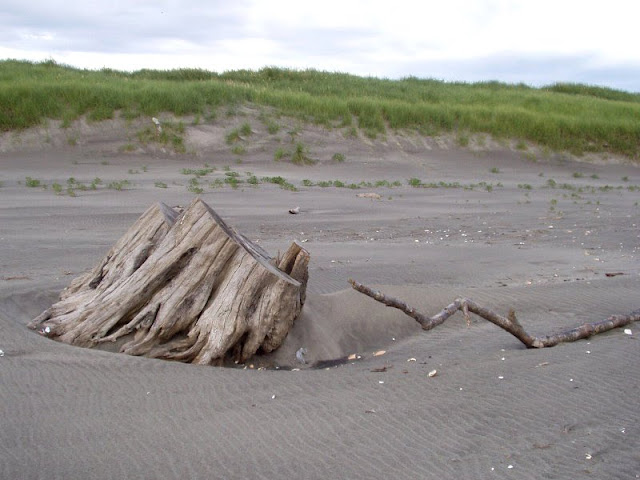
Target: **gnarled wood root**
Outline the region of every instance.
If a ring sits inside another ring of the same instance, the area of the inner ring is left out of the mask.
[[[45,311],[30,324],[30,328],[38,328],[49,337],[74,345],[90,347],[124,338],[128,340],[120,350],[125,353],[203,364],[219,362],[229,354],[242,363],[259,350],[269,352],[279,347],[300,312],[305,300],[309,253],[294,241],[280,261],[273,259],[260,247],[230,227],[202,200],[196,199],[181,215],[162,203],[148,209],[93,270],[73,281],[61,295],[61,300]]]

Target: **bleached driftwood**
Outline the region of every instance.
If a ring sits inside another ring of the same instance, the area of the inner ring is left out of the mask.
[[[50,337],[70,344],[87,347],[127,338],[120,350],[125,353],[203,364],[219,362],[227,355],[242,363],[259,350],[270,352],[279,347],[300,312],[305,300],[309,254],[295,241],[280,259],[273,259],[260,247],[230,227],[203,200],[197,199],[181,214],[163,204],[154,205],[141,216],[94,269],[78,278],[61,294],[61,299],[29,324]]]
[[[458,311],[462,311],[469,323],[469,312],[473,313],[496,325],[513,335],[528,348],[536,348],[551,347],[564,342],[572,342],[627,325],[640,319],[640,310],[636,310],[628,315],[614,315],[602,321],[584,324],[569,330],[543,337],[535,337],[527,333],[517,319],[514,311],[510,309],[507,318],[479,305],[469,298],[458,298],[438,313],[430,317],[419,312],[402,301],[350,279],[350,283],[354,289],[388,306],[399,309],[419,323],[424,330],[431,330],[444,322]]]

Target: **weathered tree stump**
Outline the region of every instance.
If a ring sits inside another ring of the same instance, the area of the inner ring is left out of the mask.
[[[197,199],[181,214],[163,204],[154,205],[141,216],[93,270],[77,278],[60,294],[62,298],[30,323],[31,327],[54,339],[74,345],[89,347],[126,338],[120,350],[124,353],[203,364],[219,363],[228,356],[242,363],[259,350],[271,352],[280,346],[304,305],[308,271],[309,254],[295,241],[280,259],[273,259],[260,247],[230,227],[202,200]]]

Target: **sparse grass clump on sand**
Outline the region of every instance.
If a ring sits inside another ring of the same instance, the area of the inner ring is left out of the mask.
[[[524,150],[529,142],[557,150],[581,154],[585,152],[611,152],[638,159],[640,152],[640,94],[582,85],[560,84],[539,88],[495,82],[456,83],[410,77],[399,80],[370,78],[311,70],[297,71],[267,67],[257,71],[244,70],[218,73],[195,69],[164,71],[143,70],[135,72],[121,72],[105,69],[98,71],[80,70],[49,61],[37,63],[12,60],[0,60],[0,132],[37,125],[47,118],[61,119],[64,128],[84,114],[92,122],[116,117],[133,118],[169,112],[177,116],[194,115],[224,106],[233,114],[243,104],[249,103],[268,108],[274,112],[333,128],[346,127],[346,136],[358,135],[352,120],[367,137],[375,138],[389,129],[412,129],[428,135],[457,131],[458,144],[467,145],[473,133],[489,134],[497,138],[518,138],[517,148]],[[152,125],[138,136],[142,143],[154,141],[169,145],[178,153],[186,151],[180,126],[163,123],[161,134]],[[251,126],[242,124],[237,135],[250,135]],[[270,133],[277,131],[276,126],[266,125]]]
[[[109,189],[120,191],[124,189],[131,184],[128,180],[122,180],[120,181],[113,181],[108,184],[107,187]]]
[[[29,187],[30,188],[42,187],[44,185],[43,184],[39,179],[35,179],[31,177],[27,176],[25,179],[25,186]]]
[[[160,127],[156,126],[148,126],[144,128],[137,133],[137,137],[140,143],[144,145],[147,145],[151,143],[158,143],[164,146],[169,146],[177,153],[186,153],[186,147],[184,143],[184,138],[185,128],[183,122],[161,122]]]
[[[279,185],[283,190],[297,191],[297,187],[289,182],[284,178],[280,176],[276,176],[272,177],[262,177],[262,182],[267,183],[271,183]]]

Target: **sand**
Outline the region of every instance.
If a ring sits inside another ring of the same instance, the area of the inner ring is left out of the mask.
[[[349,289],[347,278],[374,285],[432,314],[462,294],[503,313],[513,306],[526,329],[542,335],[640,308],[640,193],[627,187],[640,184],[639,166],[616,161],[587,162],[562,155],[516,150],[489,140],[462,150],[449,139],[427,139],[412,134],[390,133],[383,139],[345,139],[341,132],[305,126],[298,135],[319,163],[302,167],[272,160],[276,147],[290,147],[288,134],[267,135],[254,115],[188,128],[188,154],[176,155],[152,146],[125,153],[120,150],[133,126],[76,124],[77,146],[64,141],[69,132],[55,128],[3,135],[0,153],[0,350],[0,478],[43,479],[181,478],[283,478],[322,479],[331,478],[518,479],[638,478],[640,474],[640,326],[631,324],[632,336],[618,329],[590,339],[543,350],[526,350],[515,338],[478,318],[468,327],[459,314],[434,331],[422,332],[413,320]],[[308,302],[281,350],[253,360],[254,369],[202,367],[79,348],[54,342],[26,328],[27,322],[51,304],[70,280],[93,265],[152,202],[185,205],[193,198],[181,169],[202,167],[205,162],[219,169],[205,178],[224,178],[224,164],[243,175],[282,176],[288,180],[401,181],[403,186],[358,189],[305,187],[294,193],[271,185],[207,188],[201,197],[226,220],[275,255],[295,239],[304,242],[311,255]],[[65,185],[69,176],[87,184],[98,175],[104,184],[125,178],[134,184],[122,190],[77,191],[77,198],[23,185],[26,176]],[[224,142],[224,132],[249,118],[256,133],[246,141],[248,152],[238,158]],[[296,363],[295,351],[305,346],[310,365],[356,353],[359,359],[326,369]],[[406,181],[414,176],[428,182],[476,184],[475,188],[411,188]],[[380,200],[355,196],[367,192],[379,193]],[[330,161],[336,151],[345,154],[345,162]],[[301,213],[290,216],[288,209],[298,206]],[[544,188],[551,178],[558,187]]]

